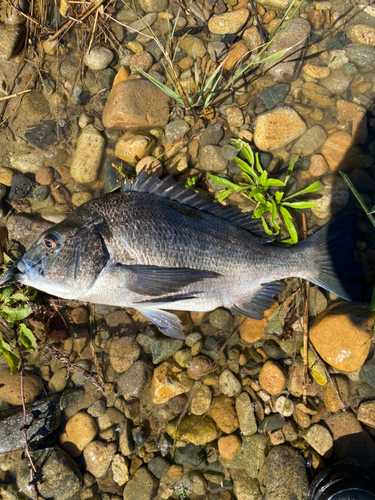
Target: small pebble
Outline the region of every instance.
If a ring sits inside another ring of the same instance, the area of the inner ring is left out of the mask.
[[[272,395],[278,395],[285,388],[286,384],[286,376],[284,370],[275,363],[271,361],[267,361],[263,366],[261,371],[259,375],[259,382],[263,389]]]

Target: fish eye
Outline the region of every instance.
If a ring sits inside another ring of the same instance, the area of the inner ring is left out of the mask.
[[[49,250],[53,249],[57,246],[58,242],[58,238],[53,234],[47,234],[43,239],[43,244],[45,248]]]

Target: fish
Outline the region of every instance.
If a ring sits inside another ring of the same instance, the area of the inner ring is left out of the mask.
[[[155,325],[162,333],[175,338],[184,338],[183,327],[174,310],[206,312],[221,307],[254,319],[262,319],[264,311],[274,304],[275,298],[285,287],[283,280],[292,277],[305,279],[348,300],[358,300],[361,290],[357,269],[351,251],[354,246],[353,215],[345,216],[319,230],[296,246],[282,247],[276,245],[259,230],[259,222],[250,214],[202,197],[191,188],[186,188],[182,181],[176,183],[171,176],[162,179],[143,170],[133,183],[127,183],[123,189],[84,203],[62,221],[45,231],[16,263],[17,273],[14,278],[19,282],[60,298],[90,303],[132,308],[138,311]]]

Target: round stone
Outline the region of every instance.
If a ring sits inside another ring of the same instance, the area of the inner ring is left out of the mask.
[[[83,452],[83,456],[85,463],[87,471],[91,473],[94,477],[99,478],[104,476],[108,469],[113,459],[116,454],[117,448],[117,443],[104,443],[100,441],[91,441],[85,448]]]
[[[109,352],[110,362],[114,370],[118,373],[122,373],[129,369],[132,364],[137,360],[140,355],[141,351],[141,347],[137,342],[133,342],[129,344],[129,337],[121,337],[112,339]]]
[[[259,375],[259,382],[262,388],[267,392],[272,395],[278,395],[285,387],[287,382],[285,372],[280,366],[275,363],[271,361],[267,361],[263,366],[261,371]]]
[[[342,131],[337,131],[332,134],[327,138],[322,147],[321,152],[327,162],[329,166],[332,171],[336,171],[343,167],[348,158],[348,156],[353,145],[353,141],[351,136],[348,132]]]
[[[197,415],[202,415],[206,413],[209,409],[211,404],[212,398],[211,391],[209,387],[205,385],[200,386],[194,393],[191,403],[190,410],[192,414]]]
[[[241,448],[241,441],[239,437],[234,434],[229,435],[221,437],[218,441],[218,449],[221,457],[225,459],[232,460]]]
[[[211,370],[212,365],[212,361],[206,356],[202,355],[198,355],[193,357],[188,367],[187,372],[190,378],[194,380],[198,380],[200,379]]]
[[[373,46],[375,45],[375,28],[367,25],[362,24],[358,24],[350,27],[347,31],[348,36],[354,41],[364,45],[368,45]]]
[[[130,65],[131,73],[137,73],[139,69],[140,70],[147,73],[151,67],[153,63],[153,59],[151,53],[150,55],[147,51],[143,51],[133,55],[130,61]]]
[[[202,170],[211,171],[217,173],[222,172],[226,168],[228,164],[228,160],[224,158],[221,152],[221,147],[212,145],[207,145],[201,149],[199,157],[200,163],[200,167]]]
[[[89,52],[87,52],[84,58],[85,63],[91,70],[95,71],[99,71],[105,69],[111,62],[113,58],[113,54],[112,51],[104,47],[97,46],[92,48]]]
[[[53,172],[53,169],[49,167],[42,167],[36,172],[35,176],[35,180],[38,184],[42,185],[47,186],[53,183],[55,180]]]
[[[80,455],[85,447],[93,440],[97,433],[97,426],[92,416],[85,412],[79,412],[71,418],[67,423],[64,431],[60,437],[60,441],[63,447],[72,457],[76,457]]]
[[[239,393],[241,389],[241,385],[239,381],[230,369],[225,369],[220,376],[219,381],[219,386],[223,394],[224,394],[230,397],[234,396]]]
[[[204,417],[193,415],[188,415],[182,419],[176,430],[176,421],[173,421],[168,424],[167,429],[168,434],[174,439],[175,438],[193,443],[196,445],[204,445],[215,440],[217,437],[217,430],[213,420],[209,417]]]
[[[0,400],[1,400],[10,404],[18,406],[22,405],[20,377],[19,375],[12,375],[7,365],[0,368]],[[40,378],[26,371],[23,386],[25,403],[32,403],[40,393],[42,389],[42,384]]]
[[[246,318],[241,324],[239,328],[239,332],[242,340],[249,343],[254,343],[262,339],[265,332],[265,328],[267,324],[267,319],[260,320],[256,320],[251,318]]]
[[[318,353],[323,359],[327,363],[337,369],[346,372],[353,372],[359,369],[364,364],[370,349],[372,333],[372,328],[375,322],[375,315],[367,310],[364,306],[356,305],[355,309],[349,306],[339,304],[328,312],[317,317],[310,330],[310,337],[311,341]]]
[[[78,207],[79,206],[91,200],[93,197],[91,193],[86,191],[81,191],[83,192],[74,193],[72,196],[71,200],[74,206]]]
[[[343,179],[337,175],[327,175],[321,179],[326,188],[319,192],[320,196],[317,204],[316,199],[312,199],[308,201],[314,201],[316,205],[311,208],[312,213],[319,218],[326,218],[330,217],[344,208],[348,203],[350,196],[350,191],[347,185]]]
[[[265,151],[271,151],[285,146],[301,136],[306,131],[307,127],[296,111],[289,107],[280,107],[258,116],[254,134],[254,142],[259,149]]]
[[[227,396],[223,395],[214,399],[214,401],[209,412],[209,414],[223,433],[229,434],[233,433],[239,426],[239,423],[236,411],[234,407],[234,403],[233,399]]]
[[[213,16],[209,19],[208,28],[210,32],[217,35],[232,34],[238,33],[243,27],[246,23],[249,16],[249,11],[246,7],[246,9],[240,9],[227,12],[221,15]]]

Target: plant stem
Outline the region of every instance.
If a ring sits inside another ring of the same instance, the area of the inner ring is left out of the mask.
[[[303,328],[303,359],[304,363],[303,378],[303,403],[306,404],[307,400],[307,388],[309,376],[308,369],[308,356],[309,334],[308,328],[309,314],[309,300],[310,282],[305,280],[305,301],[304,305]],[[303,239],[306,239],[307,235],[307,229],[306,218],[305,214],[302,214],[303,232]]]

